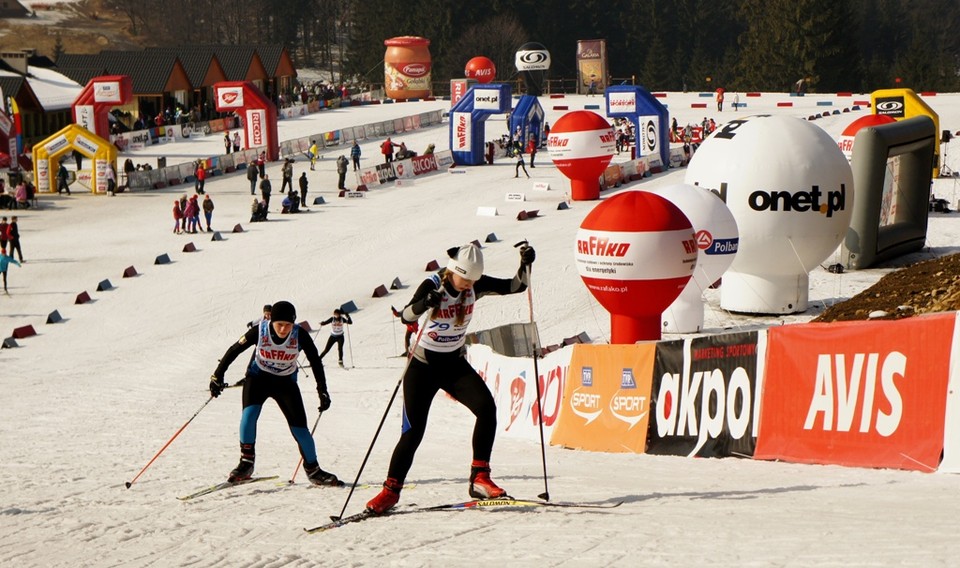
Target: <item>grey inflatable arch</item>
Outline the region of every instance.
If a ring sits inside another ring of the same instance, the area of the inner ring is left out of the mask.
[[[925,243],[928,223],[928,205],[932,176],[934,150],[937,139],[936,125],[928,116],[918,116],[893,123],[864,128],[857,132],[854,140],[851,164],[854,179],[855,201],[851,223],[841,250],[841,262],[848,269],[865,269],[877,263],[921,249]],[[884,186],[889,162],[889,166],[898,168],[898,183],[888,208],[895,205],[895,213],[891,216],[888,209],[886,223],[881,225],[884,203]]]

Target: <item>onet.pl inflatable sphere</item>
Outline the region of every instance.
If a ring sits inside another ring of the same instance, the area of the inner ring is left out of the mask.
[[[590,111],[574,111],[563,115],[553,126],[547,141],[548,150],[552,160],[562,174],[571,179],[571,196],[573,200],[599,200],[599,177],[610,162],[616,147],[614,130],[602,116]]]
[[[717,191],[725,201],[736,220],[739,230],[739,250],[730,268],[724,275],[721,290],[721,308],[735,312],[761,314],[782,314],[803,312],[807,306],[809,286],[808,273],[830,255],[845,238],[853,211],[854,189],[851,168],[834,140],[815,124],[797,118],[782,116],[753,116],[729,122],[709,137],[696,152],[686,172],[685,183]]]
[[[575,256],[578,272],[587,287],[598,301],[611,315],[611,344],[630,344],[643,340],[660,340],[660,315],[678,296],[693,274],[697,259],[697,249],[692,225],[681,210],[665,198],[648,192],[628,191],[606,199],[597,205],[584,219],[577,234]]]

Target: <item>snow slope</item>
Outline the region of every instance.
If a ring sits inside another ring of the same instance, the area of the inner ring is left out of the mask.
[[[293,487],[265,483],[226,490],[189,503],[174,498],[223,479],[236,462],[241,392],[233,388],[206,406],[130,489],[123,487],[207,400],[206,383],[220,356],[266,303],[288,298],[314,327],[344,301],[358,304],[346,357],[355,369],[326,368],[333,405],[320,421],[315,437],[323,467],[353,481],[404,365],[398,354],[404,333],[388,308],[405,304],[432,259],[443,263],[444,249],[495,233],[500,241],[483,246],[488,274],[509,275],[517,266],[516,240],[527,239],[538,249],[532,301],[544,344],[585,331],[596,343],[609,340],[609,317],[582,285],[572,261],[573,236],[593,204],[577,202],[567,211],[555,210],[569,184],[541,152],[531,180],[513,178],[513,161],[421,178],[409,186],[372,189],[364,199],[337,199],[334,155],[324,158],[309,176],[311,198],[322,194],[328,203],[296,216],[279,216],[280,163],[269,165],[275,198],[270,222],[249,225],[249,184],[241,174],[210,178],[206,186],[216,203],[214,224],[225,240],[212,242],[209,234],[173,235],[170,208],[187,186],[115,196],[41,196],[42,209],[20,215],[26,264],[10,269],[10,297],[0,297],[0,330],[31,324],[40,334],[20,341],[21,348],[0,350],[0,478],[10,481],[0,500],[0,566],[38,566],[489,566],[949,566],[960,552],[954,529],[960,484],[957,476],[762,462],[545,450],[552,500],[625,501],[617,509],[437,512],[377,519],[314,536],[300,530],[341,512],[349,490],[308,487],[301,471]],[[429,505],[466,499],[471,418],[465,409],[439,397],[401,502]],[[809,320],[824,306],[851,296],[879,279],[889,268],[834,275],[819,269],[811,273],[810,310],[802,315],[766,319],[726,314],[719,309],[719,292],[708,291],[707,333]],[[538,444],[502,436],[494,448],[493,477],[514,495],[532,498],[545,488]],[[447,106],[440,101],[339,109],[280,123],[281,139]],[[289,479],[300,456],[276,406],[268,402],[259,422],[257,473]],[[378,489],[399,431],[400,401],[396,401],[362,475],[345,512],[357,512]],[[526,295],[481,300],[472,330],[529,319]],[[784,113],[804,117],[818,111],[816,100],[835,100],[839,108],[869,97],[807,96],[790,109],[775,106],[786,95],[766,93],[747,107],[750,113]],[[142,149],[134,161],[166,155],[170,164],[222,150],[220,136]],[[950,214],[932,217],[927,250],[911,260],[952,251],[960,236],[960,224]],[[737,114],[690,108],[698,94],[669,93],[665,100],[682,124],[711,116],[721,123]],[[941,114],[941,129],[960,129],[960,95],[940,95],[927,100]],[[447,149],[447,131],[441,127],[393,137],[420,152],[430,142]],[[682,168],[629,185],[624,190],[682,182]],[[816,121],[835,136],[862,111]],[[300,378],[311,421],[317,416],[311,371]],[[958,202],[955,179],[935,180],[936,195]],[[371,298],[373,289],[398,277],[405,287],[383,298]],[[376,139],[363,144],[364,165],[379,160]],[[514,220],[519,209],[540,209],[542,217],[523,222]],[[476,216],[477,208],[494,206],[502,213],[495,218]],[[571,110],[600,99],[566,97]],[[505,202],[506,192],[526,192],[528,202]],[[503,121],[490,121],[487,138],[503,133]],[[533,192],[532,181],[549,181],[554,191]],[[56,325],[43,323],[54,309],[65,319]],[[72,302],[84,290],[94,301],[80,306]],[[543,100],[551,124],[562,115]],[[240,378],[242,361],[228,373],[228,382]],[[166,252],[173,263],[155,266],[155,257]],[[115,289],[95,292],[105,278]],[[140,275],[121,278],[129,265]],[[300,159],[294,177],[309,167]],[[198,252],[180,252],[191,241]]]

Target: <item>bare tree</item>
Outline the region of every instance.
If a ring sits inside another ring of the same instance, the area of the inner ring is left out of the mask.
[[[483,55],[492,60],[497,67],[497,81],[508,81],[515,72],[514,63],[515,53],[520,46],[527,41],[527,33],[517,19],[511,15],[501,14],[467,28],[455,43],[452,52],[459,55],[464,60],[459,64],[464,65],[473,57]]]

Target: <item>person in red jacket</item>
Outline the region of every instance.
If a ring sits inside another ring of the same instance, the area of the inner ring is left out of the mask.
[[[207,174],[206,170],[201,161],[197,163],[196,175],[197,181],[195,191],[201,195],[205,193],[204,187]]]
[[[392,142],[391,138],[388,137],[381,145],[381,151],[384,156],[385,163],[391,163],[393,160],[393,149],[398,146]]]
[[[538,146],[536,141],[532,135],[528,140],[526,149],[529,156],[530,167],[535,168],[534,161]]]
[[[183,212],[181,209],[179,200],[175,200],[173,207],[173,216],[175,221],[174,230],[174,234],[181,234],[180,224],[183,217]]]

